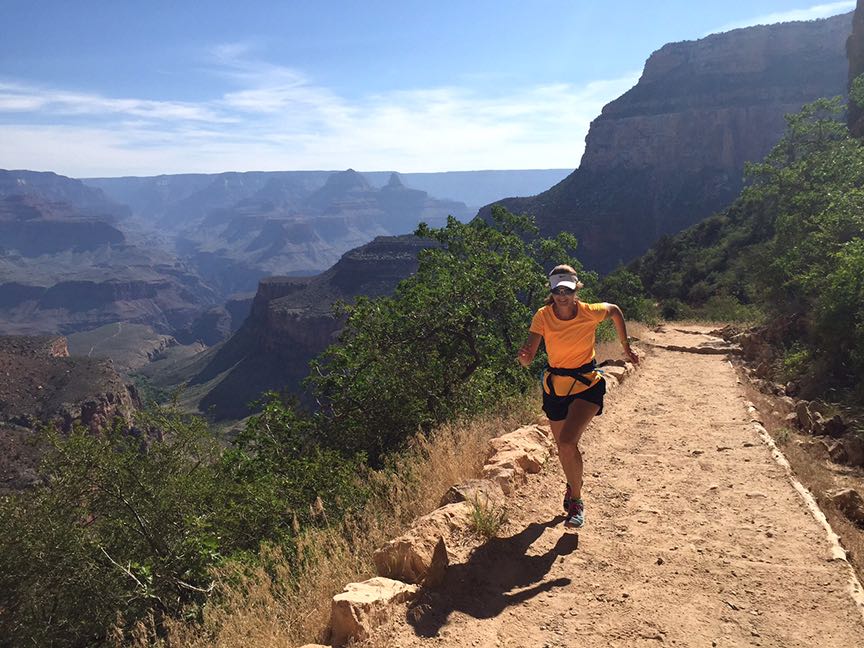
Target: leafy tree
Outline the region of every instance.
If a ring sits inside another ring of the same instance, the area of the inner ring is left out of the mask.
[[[142,415],[133,430],[119,424],[101,436],[77,429],[66,438],[53,431],[46,432],[49,445],[42,468],[43,483],[32,490],[0,498],[0,645],[87,646],[101,643],[115,624],[127,629],[143,617],[153,617],[157,631],[163,619],[193,613],[207,603],[212,593],[212,568],[226,560],[255,560],[262,542],[278,543],[289,558],[296,557],[294,541],[300,528],[342,521],[342,514],[363,501],[364,491],[358,481],[363,464],[314,445],[309,424],[272,394],[261,413],[250,420],[229,449],[217,441],[202,418],[185,416],[171,409],[157,409]]]
[[[636,274],[623,267],[621,267],[603,278],[599,291],[600,295],[605,301],[616,304],[621,307],[626,317],[645,322],[649,322],[655,320],[657,316],[654,306],[647,297],[641,278]]]
[[[4,498],[0,504],[0,571],[2,580],[0,602],[0,645],[90,645],[99,641],[121,614],[132,621],[149,613],[178,615],[187,603],[203,600],[211,584],[206,570],[218,557],[220,539],[212,521],[213,491],[219,486],[210,465],[219,451],[202,422],[164,418],[147,420],[146,425],[159,423],[166,439],[156,443],[117,426],[100,437],[77,429],[67,439],[49,431],[50,448],[43,463],[44,484],[29,492]]]
[[[787,116],[787,133],[762,163],[747,166],[750,184],[731,208],[678,235],[664,239],[632,267],[654,295],[681,300],[670,304],[670,310],[679,310],[683,302],[723,313],[752,313],[751,309],[740,309],[727,298],[733,297],[742,304],[755,304],[767,315],[768,323],[779,335],[790,361],[782,363],[786,374],[794,369],[815,376],[823,390],[835,386],[853,386],[864,374],[864,313],[862,309],[862,238],[864,234],[864,149],[859,141],[850,137],[841,120],[843,107],[838,99],[823,99],[804,107],[798,114]],[[853,84],[853,95],[862,91],[864,80]]]
[[[432,229],[422,224],[415,234],[439,242],[440,246],[422,252],[417,273],[401,282],[392,297],[359,300],[347,309],[348,319],[339,341],[313,363],[310,381],[320,402],[319,427],[328,444],[347,452],[366,452],[374,464],[417,431],[460,416],[479,413],[528,388],[535,377],[519,367],[513,359],[526,334],[528,321],[547,291],[544,266],[565,262],[582,268],[570,255],[577,241],[566,233],[553,240],[533,238],[537,230],[529,218],[516,216],[495,205],[491,224],[478,219],[465,225],[451,218],[443,229]]]

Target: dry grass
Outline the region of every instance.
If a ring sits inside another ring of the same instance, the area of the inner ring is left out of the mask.
[[[538,418],[536,400],[508,404],[504,414],[442,427],[428,439],[418,437],[407,451],[397,458],[391,470],[376,477],[382,496],[371,503],[363,515],[336,528],[306,531],[299,542],[301,570],[298,574],[276,548],[262,551],[261,567],[250,569],[235,564],[218,573],[219,602],[206,608],[202,624],[169,621],[163,646],[191,648],[277,648],[325,640],[332,596],[341,591],[346,583],[364,580],[374,575],[372,555],[376,549],[405,530],[412,520],[438,507],[441,497],[450,486],[478,475],[486,457],[488,439]],[[137,646],[149,645],[146,636],[152,636],[152,624],[141,624]]]
[[[812,443],[813,437],[789,429],[782,417],[789,411],[787,407],[775,399],[760,392],[751,385],[745,375],[740,375],[748,399],[756,405],[765,428],[780,446],[800,482],[811,491],[835,532],[839,536],[848,556],[860,579],[864,580],[864,531],[852,523],[831,501],[827,495],[828,491],[844,487],[857,487],[859,492],[864,491],[864,471],[835,465],[830,462],[824,449],[819,443]]]

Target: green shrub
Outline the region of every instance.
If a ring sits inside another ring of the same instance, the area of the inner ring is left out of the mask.
[[[693,311],[689,306],[679,299],[672,298],[663,300],[660,307],[660,312],[664,320],[689,319],[692,315]]]
[[[604,301],[617,304],[622,310],[626,318],[649,324],[655,324],[658,318],[658,311],[653,302],[648,298],[640,277],[636,274],[624,268],[620,268],[603,278],[598,293]]]
[[[799,342],[785,352],[782,361],[783,379],[790,380],[798,378],[806,373],[810,367],[812,362],[812,356],[810,351]]]
[[[733,295],[714,295],[708,299],[702,307],[695,309],[694,316],[699,319],[711,321],[740,322],[751,322],[758,321],[761,317],[761,313],[757,306],[741,304]]]
[[[310,383],[323,407],[317,416],[319,433],[327,445],[348,453],[365,452],[374,466],[419,430],[426,431],[441,423],[485,411],[513,395],[524,393],[535,381],[536,371],[526,371],[515,362],[516,352],[525,339],[533,311],[540,306],[548,291],[543,264],[566,263],[582,268],[567,252],[576,245],[572,236],[562,235],[555,240],[535,239],[536,229],[531,221],[494,206],[491,225],[479,219],[465,225],[451,218],[442,230],[421,226],[416,234],[438,241],[442,246],[422,252],[417,273],[401,282],[392,297],[373,299],[361,298],[347,310],[348,319],[338,342],[313,362]],[[594,282],[594,275],[584,272],[586,283]]]
[[[486,498],[475,497],[472,502],[471,519],[471,529],[476,533],[486,539],[496,537],[503,526],[507,523],[508,515],[506,508],[497,505],[491,502]]]
[[[100,436],[78,429],[65,438],[53,431],[46,432],[48,446],[42,467],[43,483],[34,489],[0,499],[0,645],[87,646],[102,643],[117,623],[122,634],[143,618],[152,618],[157,633],[165,618],[198,613],[212,593],[212,568],[227,559],[252,560],[264,542],[277,543],[288,557],[295,556],[294,540],[300,528],[340,521],[344,512],[361,505],[366,493],[359,480],[363,461],[318,447],[310,441],[308,424],[272,394],[262,413],[252,418],[231,449],[222,447],[201,418],[184,416],[173,410],[157,409],[141,416],[133,430],[120,425]]]

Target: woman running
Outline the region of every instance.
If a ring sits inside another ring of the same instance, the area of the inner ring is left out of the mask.
[[[545,343],[549,363],[543,375],[543,410],[549,419],[552,433],[557,445],[559,459],[567,480],[564,502],[565,527],[580,528],[584,523],[584,503],[582,499],[583,461],[578,445],[582,435],[594,416],[602,414],[605,382],[595,363],[595,330],[599,323],[608,316],[612,319],[626,357],[636,365],[640,359],[630,346],[621,309],[616,304],[602,303],[583,303],[578,298],[578,290],[584,286],[578,279],[575,271],[570,265],[558,265],[549,273],[550,293],[545,305],[537,311],[532,320],[527,341],[518,352],[517,360],[525,368],[533,361],[542,339]]]

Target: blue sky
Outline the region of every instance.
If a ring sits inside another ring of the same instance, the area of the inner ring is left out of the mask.
[[[259,170],[336,169],[426,171],[489,169],[574,168],[579,164],[589,123],[607,103],[636,84],[647,56],[667,42],[698,39],[710,33],[756,24],[826,17],[854,9],[854,1],[817,3],[812,0],[658,0],[592,2],[572,0],[424,0],[306,0],[262,1],[0,0],[0,168],[48,170],[75,177]]]

